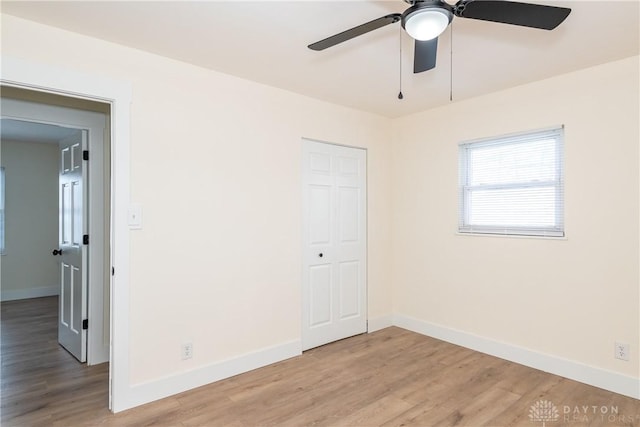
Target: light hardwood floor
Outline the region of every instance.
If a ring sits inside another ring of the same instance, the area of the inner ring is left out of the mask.
[[[392,328],[343,340],[306,352],[301,356],[114,415],[107,410],[108,364],[90,367],[79,364],[56,343],[57,297],[1,303],[1,335],[1,425],[9,426],[255,426],[543,426],[542,418],[530,419],[530,407],[542,399],[552,402],[558,410],[559,420],[546,422],[546,426],[640,426],[640,401],[589,386],[397,328]],[[610,411],[618,412],[609,419]]]

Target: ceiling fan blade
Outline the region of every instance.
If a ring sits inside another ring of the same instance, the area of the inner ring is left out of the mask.
[[[435,68],[436,64],[436,59],[438,38],[433,38],[435,39],[425,41],[415,40],[414,55],[414,73],[420,73]]]
[[[502,23],[542,29],[551,30],[555,28],[564,21],[571,11],[569,8],[499,0],[461,0],[456,6],[456,15],[461,17]]]
[[[323,50],[361,35],[398,21],[400,20],[401,14],[390,14],[355,27],[329,37],[320,41],[308,45],[308,48],[317,51]]]

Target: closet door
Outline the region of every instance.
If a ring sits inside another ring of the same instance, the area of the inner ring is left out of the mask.
[[[367,328],[366,282],[366,150],[303,140],[303,281],[303,310],[302,345],[304,350],[365,332]]]

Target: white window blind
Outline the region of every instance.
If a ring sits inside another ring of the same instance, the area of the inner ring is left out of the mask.
[[[459,232],[464,233],[547,236],[564,237],[563,127],[553,129],[467,142],[459,145]]]

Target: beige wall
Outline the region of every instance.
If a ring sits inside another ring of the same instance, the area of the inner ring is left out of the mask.
[[[638,58],[613,63],[394,120],[352,110],[161,57],[3,15],[2,20],[2,54],[131,82],[131,200],[144,206],[144,229],[131,232],[130,325],[131,384],[150,382],[300,338],[301,214],[301,137],[368,148],[369,319],[391,317],[392,312],[624,374],[638,376],[639,246]],[[457,143],[469,139],[558,125],[566,125],[566,240],[492,238],[456,236]],[[614,340],[631,343],[633,361],[623,363],[612,358]],[[180,346],[186,339],[194,343],[194,359],[180,361]]]
[[[4,54],[131,82],[133,94],[131,108],[131,199],[143,206],[144,229],[131,232],[130,283],[131,383],[148,382],[301,338],[301,137],[368,148],[369,253],[368,290],[370,319],[391,314],[389,249],[390,209],[388,204],[390,188],[390,120],[330,104],[194,66],[4,15],[2,19],[2,50]],[[193,341],[194,358],[182,362],[179,349],[185,340]]]
[[[393,170],[393,265],[394,311],[406,316],[542,353],[637,377],[639,362],[639,171],[639,59],[635,57],[450,105],[394,121]],[[465,140],[549,127],[565,124],[566,239],[543,239],[457,236],[457,144]],[[613,358],[614,341],[630,343],[632,360],[625,362]]]
[[[58,175],[57,146],[53,144],[2,141],[0,148],[1,163],[5,170],[5,209],[5,224],[6,228],[5,243],[5,253],[1,258],[1,294],[3,300],[36,297],[57,294],[59,269],[56,258],[51,255],[51,251],[58,246],[58,200],[57,185]]]

